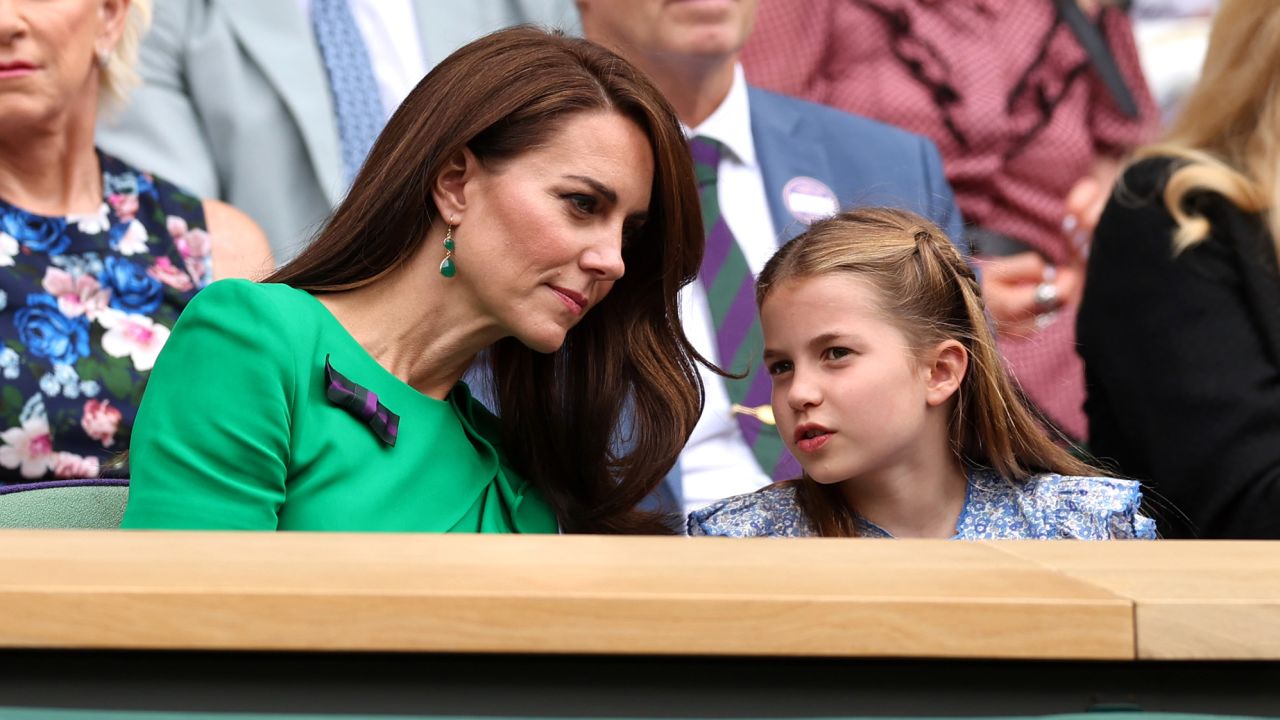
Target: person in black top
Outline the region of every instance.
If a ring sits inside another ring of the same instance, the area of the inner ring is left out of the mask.
[[[1202,78],[1162,143],[1143,150],[1119,183],[1097,228],[1078,325],[1081,354],[1085,362],[1091,449],[1098,458],[1115,462],[1123,473],[1150,482],[1151,494],[1167,501],[1156,512],[1168,537],[1280,538],[1280,216],[1275,213],[1280,140],[1280,6],[1248,0],[1226,0],[1215,19]]]

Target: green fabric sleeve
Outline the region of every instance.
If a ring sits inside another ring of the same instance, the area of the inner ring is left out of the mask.
[[[296,373],[287,315],[274,305],[265,288],[243,280],[223,280],[201,291],[182,313],[151,374],[137,416],[130,447],[131,492],[122,527],[129,528],[206,529],[277,529],[277,513],[284,500]]]

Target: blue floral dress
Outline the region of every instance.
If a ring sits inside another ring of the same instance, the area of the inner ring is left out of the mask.
[[[1100,477],[1083,477],[1041,474],[1020,482],[1009,481],[989,469],[972,469],[965,502],[952,539],[980,540],[985,539],[1156,539],[1155,521],[1140,512],[1142,491],[1137,481]],[[818,535],[814,526],[795,499],[795,487],[789,483],[770,485],[757,492],[728,498],[689,514],[688,533],[692,535],[805,537]],[[886,538],[892,537],[888,532],[863,518],[855,518],[859,536]]]
[[[200,199],[99,152],[105,198],[97,213],[53,218],[31,213],[0,199],[0,393],[0,484],[28,483],[65,478],[95,477],[105,459],[126,449],[147,370],[151,368],[176,319],[197,290],[212,281],[211,244]]]

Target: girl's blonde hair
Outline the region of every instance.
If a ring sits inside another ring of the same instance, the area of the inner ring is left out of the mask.
[[[152,14],[152,0],[132,0],[121,37],[109,55],[100,75],[100,100],[108,105],[123,104],[127,99],[128,92],[140,83],[136,65],[142,39],[150,26]]]
[[[1041,471],[1083,476],[1099,473],[1050,440],[1041,419],[1035,416],[1008,375],[990,329],[978,281],[964,258],[936,225],[913,213],[894,209],[872,208],[849,211],[816,223],[785,246],[768,262],[757,281],[757,304],[762,306],[775,286],[791,280],[840,273],[858,277],[875,289],[884,318],[901,331],[919,353],[947,339],[959,341],[969,354],[969,366],[953,404],[948,426],[951,446],[961,463],[991,468],[1007,479],[1022,480]],[[817,484],[806,475],[796,482],[798,499],[823,536],[856,535],[853,516],[835,486]]]
[[[1280,201],[1277,173],[1280,165],[1280,4],[1255,0],[1225,0],[1216,13],[1201,77],[1185,101],[1185,105],[1160,143],[1139,150],[1137,157],[1171,156],[1185,161],[1168,178],[1163,200],[1178,225],[1173,241],[1177,253],[1207,238],[1211,229],[1208,219],[1189,210],[1185,201],[1190,193],[1207,191],[1220,194],[1244,212],[1263,213],[1280,256],[1280,215],[1272,211]]]

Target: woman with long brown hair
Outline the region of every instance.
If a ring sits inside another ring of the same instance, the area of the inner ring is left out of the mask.
[[[693,364],[697,357],[679,329],[676,294],[697,273],[703,240],[691,165],[678,120],[656,89],[626,62],[589,42],[519,27],[489,35],[458,50],[424,78],[388,123],[344,201],[307,251],[262,283],[215,282],[184,315],[152,375],[132,444],[133,480],[125,527],[204,527],[280,529],[536,532],[661,532],[665,524],[634,509],[673,464],[701,409],[701,388]],[[482,353],[489,359],[497,418],[479,404],[459,379]]]
[[[1155,537],[1154,523],[1140,513],[1141,490],[1137,482],[1103,477],[1053,442],[1013,386],[998,353],[974,272],[936,225],[907,211],[874,208],[848,212],[814,224],[770,259],[756,284],[765,340],[764,363],[773,379],[772,408],[781,437],[804,469],[802,478],[725,500],[690,515],[689,532],[696,535],[930,537],[966,539],[1091,539]]]
[[[1091,451],[1115,461],[1126,474],[1144,479],[1183,513],[1169,524],[1170,537],[1280,538],[1280,213],[1275,212],[1280,199],[1280,5],[1252,0],[1225,0],[1215,16],[1201,78],[1186,99],[1182,110],[1159,144],[1143,149],[1122,177],[1099,224],[1079,318],[1080,353],[1085,362]]]

